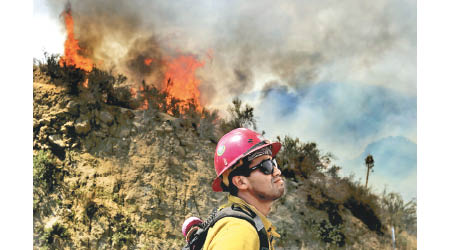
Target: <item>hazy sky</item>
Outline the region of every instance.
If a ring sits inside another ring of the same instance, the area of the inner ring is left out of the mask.
[[[343,167],[343,174],[355,173],[356,178],[365,179],[365,170],[360,158],[363,153],[372,153],[375,158],[375,171],[372,185],[379,192],[385,184],[408,199],[416,196],[417,91],[416,70],[417,31],[416,1],[404,0],[361,1],[357,0],[293,1],[194,1],[152,1],[136,0],[126,1],[112,0],[84,1],[71,1],[76,28],[81,44],[87,44],[94,58],[111,63],[128,75],[139,75],[130,63],[140,54],[158,55],[175,51],[194,55],[207,63],[197,72],[201,80],[201,102],[208,107],[225,110],[235,95],[254,106],[258,122],[258,130],[264,130],[268,137],[288,135],[298,137],[303,141],[315,141],[324,152],[332,152],[337,158],[336,162]],[[66,2],[54,0],[35,0],[33,21],[34,39],[33,57],[42,58],[43,51],[62,54],[65,36],[60,15]],[[207,52],[212,51],[212,60],[207,60]],[[394,152],[386,153],[382,148],[390,148]]]

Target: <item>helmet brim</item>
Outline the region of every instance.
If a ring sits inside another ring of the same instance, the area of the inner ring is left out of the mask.
[[[239,157],[234,161],[230,163],[230,166],[234,165],[237,161],[238,160],[249,155],[254,152],[262,148],[270,146],[272,147],[272,157],[275,157],[281,148],[281,143],[279,142],[274,142],[272,143],[259,146],[261,147],[256,147],[256,148]],[[217,177],[216,177],[212,183],[212,188],[214,192],[222,192],[223,190],[221,186],[222,179],[221,176],[223,173],[223,172]]]

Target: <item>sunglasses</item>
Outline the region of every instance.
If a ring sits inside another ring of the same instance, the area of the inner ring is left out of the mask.
[[[262,161],[257,165],[250,168],[249,167],[249,172],[251,172],[257,169],[260,169],[262,173],[263,173],[266,175],[272,175],[274,171],[274,167],[276,167],[278,168],[277,162],[276,162],[275,158],[273,159],[267,159]]]

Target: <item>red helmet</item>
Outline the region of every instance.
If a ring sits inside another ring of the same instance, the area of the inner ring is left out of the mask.
[[[271,142],[263,138],[261,134],[246,128],[237,128],[224,135],[220,140],[217,145],[214,158],[214,165],[217,176],[213,182],[212,187],[215,192],[223,191],[220,184],[222,180],[220,176],[228,169],[231,167],[241,159],[258,150],[265,147],[270,146],[272,147],[272,157],[275,157],[281,147],[281,143],[277,142]]]

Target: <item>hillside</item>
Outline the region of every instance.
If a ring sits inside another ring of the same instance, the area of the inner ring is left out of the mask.
[[[142,100],[135,101],[117,79],[103,71],[92,71],[88,76],[82,71],[71,68],[49,69],[49,64],[34,67],[33,96],[33,145],[34,149],[33,240],[35,249],[178,249],[185,243],[180,230],[184,219],[190,216],[206,217],[216,207],[223,203],[227,197],[222,193],[214,193],[209,186],[215,176],[213,161],[215,144],[223,133],[208,111],[174,112],[173,108],[160,108],[165,105],[157,99],[158,93],[144,97],[151,103],[144,109],[140,108]],[[386,212],[378,204],[378,197],[349,178],[342,178],[315,167],[307,173],[302,170],[306,159],[290,158],[286,150],[279,154],[286,167],[286,195],[278,201],[269,217],[277,227],[282,237],[276,244],[279,249],[387,249],[392,247],[389,226],[382,215]],[[398,249],[416,249],[415,236],[403,229],[403,236],[398,236]],[[81,85],[85,79],[90,79],[87,87]]]

